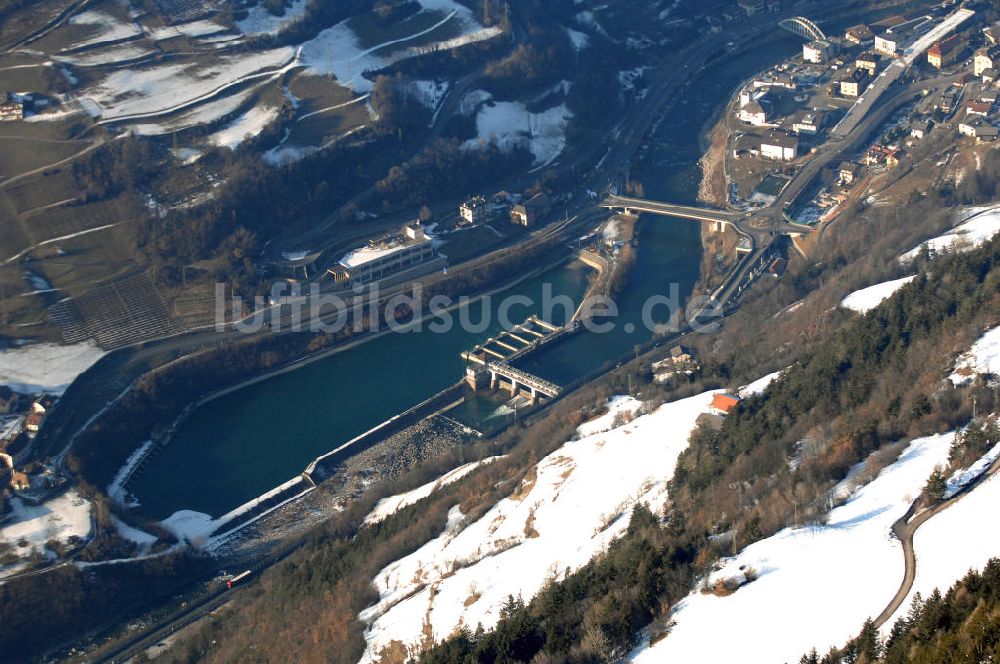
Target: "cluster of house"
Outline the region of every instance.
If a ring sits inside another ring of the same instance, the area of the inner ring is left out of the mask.
[[[505,211],[509,212],[510,221],[515,224],[527,227],[533,225],[552,210],[553,203],[550,197],[543,192],[535,195],[525,201],[510,204],[512,197],[504,191],[495,195],[489,201],[483,196],[475,196],[462,203],[459,209],[460,225],[477,225],[491,221]]]
[[[0,103],[0,122],[17,121],[22,120],[24,116],[24,105],[22,101],[14,98],[8,94],[4,94],[1,98],[4,100]]]
[[[32,402],[29,412],[21,419],[15,420],[14,426],[8,426],[0,440],[0,512],[2,512],[3,495],[7,492],[26,492],[32,487],[28,474],[16,468],[14,456],[22,451],[26,441],[22,434],[26,432],[29,439],[37,434],[47,413],[54,401],[53,397],[45,396]]]
[[[659,383],[665,382],[674,376],[681,375],[691,376],[702,369],[700,363],[689,349],[681,345],[677,345],[671,348],[667,357],[651,364],[654,374],[654,380]]]

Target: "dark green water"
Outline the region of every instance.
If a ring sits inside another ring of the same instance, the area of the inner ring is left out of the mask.
[[[493,297],[489,309],[492,320],[486,331],[467,332],[456,326],[448,333],[423,332],[385,335],[357,347],[222,396],[197,409],[181,426],[166,449],[131,485],[146,513],[161,519],[180,509],[190,509],[218,516],[263,493],[301,472],[310,461],[456,382],[464,371],[459,353],[497,331],[496,306],[504,295],[524,294],[535,301],[535,307],[513,307],[509,317],[515,323],[540,310],[543,283],[551,283],[553,295],[567,295],[578,302],[586,287],[587,270],[578,265],[558,268]],[[568,382],[620,357],[653,334],[641,322],[642,306],[651,295],[669,295],[672,283],[685,298],[697,278],[700,261],[699,229],[695,223],[646,217],[639,222],[640,249],[625,290],[617,299],[620,313],[613,332],[606,334],[583,333],[531,359],[525,368],[557,382]],[[647,196],[675,202],[693,202],[700,178],[698,135],[714,111],[742,80],[800,47],[798,40],[777,41],[708,73],[678,105],[660,130],[642,172]],[[470,403],[471,415],[494,412],[498,404],[488,399]],[[469,320],[481,321],[485,306],[476,302],[469,307]]]
[[[577,263],[554,269],[489,298],[467,305],[468,319],[474,326],[488,320],[485,331],[467,333],[459,323],[458,312],[454,312],[456,324],[446,333],[424,331],[387,334],[351,349],[248,386],[206,403],[187,418],[163,452],[130,486],[147,513],[161,519],[183,508],[218,516],[299,474],[312,460],[460,380],[465,369],[459,354],[500,329],[497,313],[503,296],[524,295],[535,303],[531,306],[517,305],[510,308],[509,318],[516,323],[541,310],[544,287],[550,285],[554,296],[564,295],[579,303],[586,288],[589,269]]]

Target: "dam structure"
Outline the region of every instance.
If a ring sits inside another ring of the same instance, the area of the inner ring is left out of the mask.
[[[508,391],[512,397],[524,396],[530,399],[532,405],[537,405],[542,398],[551,399],[557,397],[562,391],[562,387],[544,379],[512,366],[511,362],[552,344],[580,330],[580,321],[574,321],[563,327],[556,326],[536,316],[531,316],[523,323],[504,331],[469,350],[462,353],[462,357],[466,364],[465,380],[473,390],[491,389],[503,389]]]

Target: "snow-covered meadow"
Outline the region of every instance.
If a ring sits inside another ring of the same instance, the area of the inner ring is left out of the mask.
[[[18,392],[28,394],[40,393],[61,394],[78,375],[88,369],[106,353],[91,342],[86,342],[73,345],[61,345],[46,343],[27,345],[0,351],[0,385],[5,385]]]
[[[636,400],[620,398],[611,402],[607,413],[580,428],[578,439],[569,441],[531,469],[521,486],[477,520],[467,524],[457,505],[451,510],[447,531],[410,555],[385,567],[374,580],[381,600],[361,614],[370,625],[366,633],[368,646],[362,662],[376,661],[378,653],[392,641],[399,641],[414,651],[429,633],[435,639],[445,638],[460,624],[489,628],[496,623],[502,603],[510,595],[532,598],[545,582],[584,565],[626,529],[633,506],[642,502],[659,511],[666,500],[666,484],[699,416],[707,411],[715,392],[709,392],[661,406],[651,413],[628,418],[640,408]]]
[[[47,542],[55,540],[65,545],[71,537],[86,538],[91,531],[90,503],[79,495],[73,488],[62,494],[37,506],[31,505],[17,497],[10,499],[11,514],[0,524],[0,541],[10,546],[17,555],[25,556],[33,550],[51,557],[54,553],[47,553],[45,547]]]

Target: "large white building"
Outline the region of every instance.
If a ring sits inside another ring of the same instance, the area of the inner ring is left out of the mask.
[[[798,155],[799,140],[795,137],[787,134],[772,131],[764,135],[760,140],[760,155],[765,158],[783,161],[790,161],[795,159]]]
[[[401,233],[377,238],[370,240],[367,245],[354,250],[345,255],[338,264],[328,271],[337,283],[370,283],[396,276],[401,277],[405,274],[416,276],[444,266],[446,260],[437,253],[419,221],[404,226]]]

